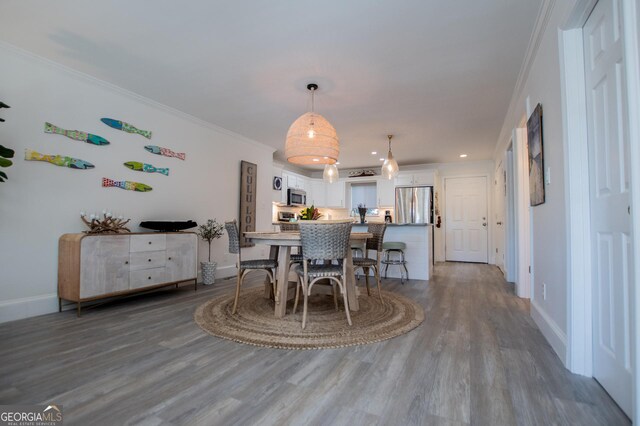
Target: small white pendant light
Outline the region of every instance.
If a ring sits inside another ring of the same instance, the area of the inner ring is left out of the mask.
[[[339,150],[339,141],[335,128],[322,116],[314,112],[314,93],[318,88],[318,84],[308,84],[307,89],[311,92],[312,102],[311,112],[307,112],[294,121],[287,133],[285,145],[285,156],[290,163],[306,165],[329,164],[333,164],[338,160]]]
[[[393,179],[398,175],[399,171],[399,167],[397,161],[393,157],[391,149],[391,140],[394,135],[388,135],[389,146],[388,155],[382,166],[381,172],[382,176],[388,179]]]
[[[323,180],[328,183],[333,183],[337,181],[339,176],[339,173],[336,164],[326,164],[324,169],[323,176]]]

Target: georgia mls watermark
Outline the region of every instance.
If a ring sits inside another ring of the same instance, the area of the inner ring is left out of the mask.
[[[0,426],[58,426],[63,424],[63,418],[62,405],[57,405],[52,404],[48,405],[0,405]]]

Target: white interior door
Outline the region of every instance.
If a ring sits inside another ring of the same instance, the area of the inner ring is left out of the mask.
[[[506,194],[506,183],[504,161],[501,161],[497,167],[494,174],[494,213],[495,225],[494,229],[495,253],[495,263],[506,276],[505,267],[505,228],[506,204],[505,200]]]
[[[629,210],[630,201],[628,122],[626,109],[622,28],[619,0],[600,0],[583,28],[585,61],[585,74],[587,101],[590,184],[593,296],[593,375],[627,414],[632,416],[632,378],[630,344],[630,304],[629,287],[632,274],[632,243]]]
[[[487,263],[487,257],[488,253],[487,242],[488,217],[487,212],[487,192],[486,177],[471,177],[467,178],[445,178],[445,225],[446,229],[445,252],[445,260],[450,261],[457,261]]]

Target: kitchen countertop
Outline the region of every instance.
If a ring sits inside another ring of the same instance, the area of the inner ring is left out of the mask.
[[[403,226],[420,227],[429,226],[433,226],[433,224],[417,223],[415,224],[411,223],[407,224],[389,223],[391,224],[387,224],[387,226],[396,227]],[[354,222],[353,226],[364,226],[368,225],[369,222],[366,223],[362,224],[358,222]],[[291,223],[289,222],[273,222],[272,225],[279,225],[283,223]],[[371,223],[381,223],[383,222],[379,222],[375,221],[377,222],[370,222]],[[298,223],[296,222],[291,222],[294,223]]]
[[[419,223],[397,224],[399,223],[391,223],[386,225],[391,227],[404,226],[415,226],[420,227],[429,226],[433,226],[433,224]],[[359,223],[354,223],[354,226],[365,226],[369,223],[362,224],[358,222]],[[382,223],[380,222],[370,222],[373,223]]]

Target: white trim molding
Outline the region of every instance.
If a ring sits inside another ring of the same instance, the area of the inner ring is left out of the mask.
[[[516,242],[517,253],[516,256],[516,293],[518,297],[525,298],[531,298],[531,277],[530,272],[531,260],[530,256],[531,250],[531,244],[530,235],[531,229],[528,170],[527,132],[526,128],[517,128],[513,130],[514,171],[515,181],[514,191],[515,193],[515,220]]]
[[[638,119],[640,115],[640,8],[637,0],[622,0],[622,15],[624,31],[624,45],[627,91],[627,101],[629,121],[630,164],[640,164],[640,123]],[[635,247],[632,256],[634,268],[631,290],[631,315],[633,390],[633,413],[632,420],[634,424],[640,424],[640,376],[638,372],[640,365],[640,292],[638,287],[640,280],[640,250],[637,245],[640,240],[640,180],[640,168],[631,166],[630,170],[631,190],[631,224]]]
[[[12,321],[41,315],[56,312],[58,311],[58,299],[57,294],[48,294],[43,295],[0,301],[0,323]]]
[[[518,110],[517,105],[519,97],[529,76],[530,71],[538,52],[543,37],[547,29],[548,23],[553,11],[556,0],[543,0],[538,13],[534,27],[516,83],[502,129],[495,148],[493,157],[495,158],[507,149],[510,139],[511,127],[513,122],[510,113]]]
[[[538,305],[535,300],[531,300],[530,304],[531,308],[531,315],[534,321],[541,331],[544,336],[561,360],[566,359],[567,347],[567,339],[565,334],[553,319],[545,312],[543,308]]]
[[[587,134],[586,101],[582,28],[559,32],[560,59],[562,90],[562,103],[565,159],[564,168],[566,190],[566,221],[567,243],[566,252],[568,264],[567,273],[568,290],[567,323],[568,343],[566,365],[569,370],[575,373],[592,376],[592,302],[590,216],[588,151],[586,147]]]

